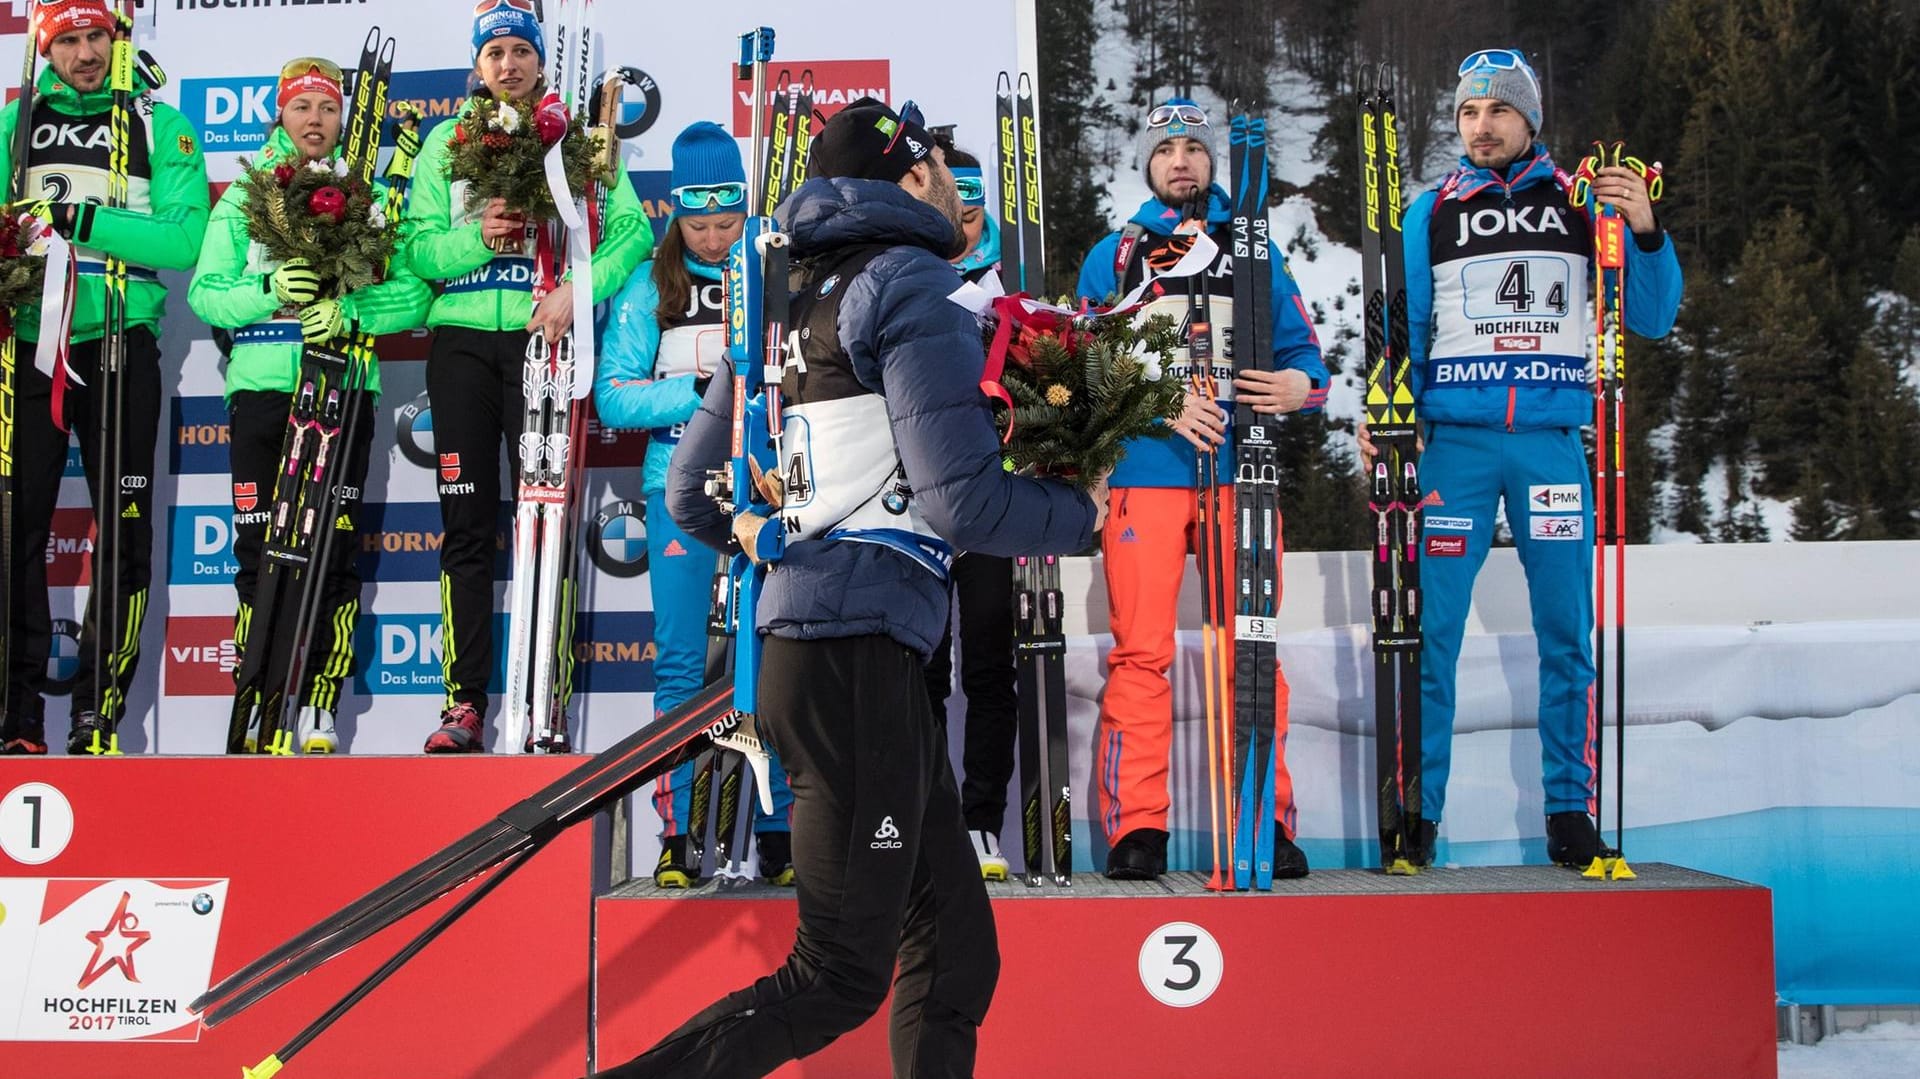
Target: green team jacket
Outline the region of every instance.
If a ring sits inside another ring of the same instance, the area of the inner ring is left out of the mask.
[[[247,227],[245,190],[237,183],[228,187],[213,212],[188,295],[189,306],[207,325],[250,333],[243,335],[261,340],[237,339],[231,352],[226,377],[226,396],[241,391],[293,392],[297,386],[302,349],[297,307],[284,309],[273,294],[270,277],[279,264],[251,240]],[[421,326],[432,297],[429,287],[409,270],[399,252],[390,261],[386,281],[341,296],[343,313],[355,328],[373,334],[400,333]],[[276,127],[255,165],[301,159],[284,128]],[[369,388],[377,395],[380,385],[377,357],[369,374]]]
[[[427,135],[415,171],[407,213],[409,266],[416,275],[437,284],[438,294],[426,319],[429,327],[456,326],[485,331],[521,330],[532,316],[532,259],[525,255],[495,255],[483,241],[477,216],[466,213],[463,194],[447,176],[447,157],[457,120],[465,119],[469,111],[464,105],[456,121],[443,122]],[[628,176],[623,169],[607,203],[602,236],[592,259],[592,299],[597,304],[614,296],[653,248],[653,233]]]
[[[165,308],[166,290],[152,270],[190,270],[198,253],[208,220],[209,192],[205,161],[195,129],[173,107],[154,101],[145,121],[149,136],[150,179],[130,178],[129,208],[113,210],[96,204],[75,234],[76,259],[83,263],[109,254],[129,263],[127,324],[157,331]],[[61,116],[104,118],[111,111],[112,93],[106,88],[85,95],[64,83],[49,67],[37,81],[37,96]],[[82,343],[103,335],[105,278],[84,268],[77,287],[70,340]],[[32,172],[23,198],[30,201],[67,195],[92,199],[91,187],[103,183],[104,170],[88,169],[90,184],[74,184]],[[11,175],[11,153],[20,112],[17,100],[0,109],[0,176]],[[22,341],[38,340],[39,304],[28,304],[15,321]],[[143,107],[136,102],[134,137],[139,138]],[[148,88],[141,82],[135,92],[145,94]]]

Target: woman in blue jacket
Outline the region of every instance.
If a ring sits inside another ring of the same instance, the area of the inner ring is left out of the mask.
[[[702,687],[714,561],[711,552],[677,527],[664,507],[667,470],[685,424],[694,415],[707,379],[726,368],[727,337],[722,311],[722,270],[731,244],[741,235],[746,209],[745,174],[736,142],[717,124],[702,121],[689,126],[674,141],[671,173],[673,216],[654,258],[642,265],[612,303],[595,390],[598,415],[609,427],[650,431],[643,483],[656,644],[656,708],[662,712],[683,702]],[[688,762],[656,782],[654,805],[662,821],[662,851],[654,876],[661,887],[687,887],[698,877],[697,838],[687,834],[695,765]],[[775,884],[792,884],[788,813],[791,795],[776,760],[773,770],[774,813],[761,814],[756,799],[754,824],[762,874]]]

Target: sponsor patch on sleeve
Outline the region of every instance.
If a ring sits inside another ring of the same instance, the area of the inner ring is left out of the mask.
[[[1444,557],[1448,558],[1463,557],[1467,554],[1468,537],[1464,535],[1427,535],[1425,539],[1424,549],[1427,557]]]
[[[1529,534],[1532,539],[1547,541],[1576,541],[1584,538],[1583,517],[1579,515],[1532,516],[1529,521]]]
[[[1528,510],[1534,513],[1556,513],[1583,510],[1582,486],[1577,484],[1529,485]]]
[[[1422,520],[1423,529],[1432,530],[1469,532],[1473,530],[1472,518],[1444,516],[1437,516],[1429,514],[1424,516]]]

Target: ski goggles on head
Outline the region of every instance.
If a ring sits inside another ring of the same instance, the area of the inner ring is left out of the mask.
[[[475,16],[482,15],[502,7],[510,8],[531,15],[537,13],[533,0],[479,0],[474,9]]]
[[[1175,121],[1191,126],[1206,126],[1208,123],[1206,113],[1198,106],[1169,104],[1156,107],[1148,114],[1147,127],[1163,127]]]
[[[325,94],[338,103],[344,102],[344,76],[340,67],[332,61],[316,57],[302,57],[290,61],[282,68],[278,83],[277,102],[283,109],[294,98],[304,93],[317,92]]]
[[[924,128],[926,127],[922,110],[914,100],[909,99],[899,108],[898,115],[902,123],[907,123]]]
[[[1474,72],[1486,72],[1504,70],[1521,70],[1532,76],[1535,72],[1522,54],[1514,49],[1482,49],[1466,57],[1458,67],[1457,75],[1463,77]]]
[[[968,206],[986,206],[986,193],[982,171],[979,167],[962,166],[952,169],[955,185],[962,203]]]
[[[739,208],[744,204],[746,197],[745,183],[729,182],[720,184],[690,185],[674,188],[669,192],[679,210],[713,213]]]

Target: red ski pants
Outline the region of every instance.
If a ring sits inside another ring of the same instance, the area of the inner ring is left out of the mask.
[[[1103,554],[1114,645],[1108,657],[1108,680],[1100,711],[1095,763],[1100,821],[1110,842],[1142,827],[1168,831],[1170,758],[1174,722],[1169,672],[1174,658],[1178,598],[1188,558],[1199,546],[1200,532],[1198,491],[1192,489],[1132,487],[1112,489],[1110,514],[1103,533]],[[1289,685],[1277,660],[1275,667],[1275,814],[1280,828],[1289,839],[1294,838],[1297,815],[1292,784],[1284,755],[1288,726]],[[1233,489],[1219,487],[1223,511],[1217,526],[1231,574]],[[1204,805],[1205,788],[1182,792],[1192,805]],[[1204,747],[1204,731],[1194,732],[1193,744]],[[1227,669],[1231,671],[1231,632],[1229,627]],[[1217,704],[1231,715],[1231,701]],[[1193,773],[1204,783],[1204,767]]]

